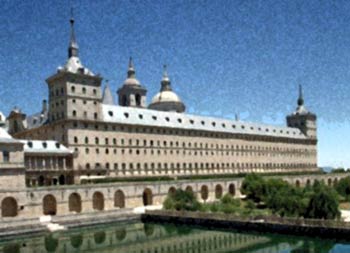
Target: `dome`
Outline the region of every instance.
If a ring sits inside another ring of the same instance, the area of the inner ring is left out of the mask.
[[[141,85],[139,81],[135,78],[128,78],[124,81],[123,85],[138,86],[140,86]]]
[[[181,99],[179,98],[177,94],[172,91],[160,91],[162,92],[158,92],[153,98],[151,104],[163,102],[175,102],[182,103]]]
[[[93,76],[94,74],[88,69],[83,66],[79,58],[75,56],[73,56],[69,58],[67,62],[64,66],[59,68],[58,71],[62,71],[62,70],[73,73],[78,74],[76,73],[83,74]]]

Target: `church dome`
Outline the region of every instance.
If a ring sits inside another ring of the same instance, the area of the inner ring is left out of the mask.
[[[170,80],[167,74],[166,67],[165,65],[164,67],[164,71],[163,78],[161,82],[161,89],[153,98],[149,107],[151,109],[162,111],[169,111],[184,112],[185,110],[185,106],[177,94],[173,91],[172,90]]]

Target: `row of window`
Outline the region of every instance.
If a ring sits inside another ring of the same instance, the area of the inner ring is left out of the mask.
[[[50,95],[52,97],[56,96],[60,96],[65,95],[65,92],[63,87],[60,89],[51,90]],[[81,89],[81,93],[83,94],[87,94],[87,90],[86,87],[82,87]],[[71,86],[71,93],[76,93],[76,88],[75,86]],[[97,95],[97,91],[96,89],[92,89],[92,95]]]
[[[292,152],[279,152],[281,153],[273,152],[274,153],[255,151],[244,150],[236,151],[220,151],[216,150],[212,151],[207,151],[209,150],[204,151],[176,149],[155,149],[151,148],[137,149],[133,148],[127,149],[124,148],[119,151],[121,155],[127,154],[127,150],[129,154],[134,154],[138,155],[142,154],[147,155],[147,154],[156,155],[154,154],[160,155],[164,154],[165,155],[170,154],[185,155],[204,156],[202,155],[210,156],[208,155],[216,156],[220,155],[222,156],[227,155],[227,156],[231,155],[242,156],[256,156],[279,157],[299,157],[297,158],[314,156],[316,154],[313,152],[302,153]],[[117,148],[110,149],[106,147],[104,150],[105,154],[111,154],[110,150],[113,150],[113,154],[118,154]],[[90,154],[90,148],[85,148],[85,154]],[[100,148],[95,148],[95,153],[100,155]],[[79,152],[79,148],[75,148],[75,152]],[[103,148],[102,151],[103,153]]]
[[[178,173],[185,170],[199,170],[221,170],[230,169],[234,170],[237,169],[241,170],[248,169],[301,169],[316,168],[317,166],[316,164],[308,163],[247,163],[194,163],[156,163],[143,163],[145,164],[137,163],[123,163],[119,164],[114,162],[113,167],[114,170],[120,170],[124,174],[127,172],[133,173],[134,170],[141,171],[152,171],[157,170],[157,172],[173,173],[177,172]],[[106,163],[104,166],[99,163],[95,163],[94,169],[101,170],[105,169],[110,170],[112,169],[110,163]],[[87,170],[92,169],[92,165],[90,163],[86,163],[85,168]],[[241,171],[231,171],[234,172],[243,172]]]

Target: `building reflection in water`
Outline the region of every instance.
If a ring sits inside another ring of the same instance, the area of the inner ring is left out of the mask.
[[[129,223],[127,224],[120,224],[81,229],[75,229],[63,232],[0,242],[0,253],[41,253],[50,252],[63,253],[80,252],[123,253],[129,252],[136,253],[202,253],[225,252],[240,252],[272,253],[289,252],[293,253],[310,252],[324,253],[331,252],[335,242],[324,240],[311,240],[309,238],[277,236],[232,232],[207,230],[185,226],[166,225],[135,223]]]

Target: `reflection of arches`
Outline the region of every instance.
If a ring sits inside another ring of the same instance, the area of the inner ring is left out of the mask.
[[[146,224],[148,223],[144,224],[144,230],[145,234],[147,237],[152,236],[152,235],[154,232],[154,225],[152,224]]]
[[[121,241],[125,239],[126,235],[126,229],[124,228],[119,228],[121,229],[117,229],[116,232],[116,237],[118,241]]]
[[[95,192],[93,195],[93,208],[94,210],[98,210],[100,211],[104,210],[104,197],[102,193],[100,192]]]
[[[153,200],[152,191],[148,188],[146,188],[143,193],[143,202],[144,206],[151,205],[152,205]]]
[[[170,196],[174,196],[176,192],[176,188],[174,187],[170,187],[168,191],[168,195]]]
[[[187,192],[195,193],[193,191],[193,189],[191,186],[187,186],[185,190]]]
[[[60,185],[64,185],[65,183],[65,176],[64,175],[60,175],[59,180],[58,180]]]
[[[18,212],[18,208],[17,201],[12,197],[7,197],[3,199],[1,203],[1,216],[4,217],[13,217],[17,216]]]
[[[332,186],[332,179],[330,177],[328,180],[328,186]]]
[[[208,199],[208,187],[205,185],[204,184],[201,188],[201,197],[204,201]]]
[[[38,184],[39,186],[43,186],[44,184],[44,176],[42,175],[40,176],[39,176],[38,180]]]
[[[105,232],[101,231],[99,232],[94,233],[94,240],[96,244],[100,244],[104,242],[106,238],[106,236]]]
[[[215,191],[215,197],[216,199],[220,199],[222,197],[223,193],[223,189],[221,185],[219,183],[217,186],[216,184]]]
[[[55,252],[58,246],[58,239],[53,238],[52,235],[50,235],[45,237],[45,248],[47,251],[48,252]]]
[[[82,211],[82,207],[81,198],[79,194],[77,193],[71,193],[69,197],[69,211],[72,212],[80,213]]]
[[[230,184],[229,187],[228,191],[229,189],[229,193],[231,196],[235,196],[235,185],[234,184]]]
[[[299,189],[300,185],[300,181],[298,180],[297,179],[295,183],[296,187],[298,187]]]
[[[57,205],[55,197],[53,195],[49,194],[50,195],[46,195],[43,199],[43,214],[46,215],[56,215],[57,211]]]
[[[83,242],[83,238],[81,234],[77,235],[74,235],[70,237],[70,239],[72,247],[76,248],[77,249],[81,247],[79,246],[81,246]]]
[[[20,245],[16,243],[17,244],[7,244],[3,247],[3,251],[1,252],[6,253],[18,253],[22,252],[20,250]]]
[[[120,190],[118,190],[115,192],[114,199],[114,205],[115,207],[124,208],[125,206],[125,197],[124,193]]]

